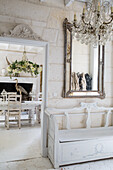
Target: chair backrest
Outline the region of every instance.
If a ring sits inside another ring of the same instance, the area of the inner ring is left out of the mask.
[[[3,102],[3,97],[4,96],[0,95],[0,102]]]
[[[11,95],[17,95],[17,92],[7,92],[7,99],[6,99],[8,102],[8,96]]]
[[[7,94],[1,94],[1,95],[0,99],[1,97],[0,101],[5,101],[3,102],[7,101]]]
[[[13,95],[9,94],[11,95],[8,95],[8,111],[12,112],[11,111],[13,112],[14,111],[21,111],[21,95],[11,94]]]

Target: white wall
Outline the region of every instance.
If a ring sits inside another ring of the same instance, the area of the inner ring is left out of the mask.
[[[107,44],[106,50],[106,54],[105,77],[105,86],[106,98],[102,100],[97,98],[93,99],[82,99],[84,98],[76,99],[66,99],[62,98],[63,82],[63,75],[64,49],[63,26],[62,28],[63,21],[66,17],[71,21],[73,20],[73,16],[75,11],[76,11],[77,17],[78,19],[81,12],[82,12],[82,8],[84,4],[76,1],[69,7],[65,7],[64,2],[63,0],[45,0],[45,2],[39,2],[39,0],[0,0],[0,33],[7,31],[12,28],[17,24],[21,23],[25,23],[29,25],[38,36],[42,37],[43,40],[48,41],[50,45],[49,58],[49,81],[48,85],[49,85],[48,91],[49,101],[49,106],[52,107],[69,107],[78,106],[80,102],[98,102],[99,105],[108,106],[113,106],[113,74],[112,76],[113,70],[112,48],[112,44],[111,42]]]

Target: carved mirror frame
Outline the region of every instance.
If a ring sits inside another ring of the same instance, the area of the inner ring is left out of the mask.
[[[43,101],[41,111],[42,109],[42,119],[41,126],[42,138],[41,142],[42,156],[46,157],[47,155],[47,129],[48,121],[47,117],[45,113],[45,109],[48,105],[48,71],[48,66],[49,48],[49,43],[43,40],[35,34],[31,28],[26,24],[18,24],[20,25],[16,25],[13,29],[8,31],[8,33],[4,32],[0,34],[0,42],[3,43],[8,43],[24,45],[40,47],[44,47],[45,49],[44,67],[43,68],[43,90],[42,99]]]
[[[98,88],[97,92],[96,90],[91,91],[87,91],[87,96],[86,94],[86,90],[85,92],[83,91],[75,91],[71,90],[71,86],[72,78],[71,74],[72,72],[72,41],[73,37],[72,36],[73,24],[69,22],[67,18],[66,17],[63,23],[64,35],[64,78],[63,93],[63,97],[66,98],[101,98],[101,99],[105,98],[104,85],[104,64],[105,50],[105,46],[102,46],[102,49],[100,45],[98,47]],[[66,69],[67,68],[66,65],[68,62],[70,66],[69,70],[70,72],[69,78],[69,82],[68,87],[69,85],[69,89],[67,92],[66,89],[67,86],[66,77],[67,74]],[[67,58],[68,48],[68,37],[67,39],[68,31],[70,36],[70,43],[69,41],[70,48],[69,55]],[[102,73],[101,77],[99,76],[100,74],[100,63],[102,67]],[[75,95],[69,95],[72,93],[75,92],[79,93],[80,94],[73,96]],[[102,53],[102,61],[100,61],[100,53]],[[100,88],[100,77],[101,79],[101,91]],[[85,94],[84,95],[80,95],[81,92]],[[101,50],[103,51],[100,51]]]

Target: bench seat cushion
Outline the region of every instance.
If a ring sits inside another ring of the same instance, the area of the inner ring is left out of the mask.
[[[75,129],[63,130],[59,130],[59,142],[63,143],[64,142],[71,142],[75,141],[88,140],[92,140],[98,138],[96,139],[101,138],[107,138],[111,137],[109,138],[113,137],[113,127],[109,127],[105,128],[106,127],[99,127],[101,128],[97,128],[85,129],[87,128],[79,129]]]

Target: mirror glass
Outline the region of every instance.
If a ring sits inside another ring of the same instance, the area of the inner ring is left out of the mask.
[[[70,29],[67,25],[69,26],[69,21],[66,26],[65,34],[66,34],[65,39],[64,46],[65,50],[64,59],[64,97],[97,97],[104,98],[104,46],[97,46],[95,47],[91,45],[81,44],[76,38],[72,36],[72,29]]]
[[[72,74],[71,72],[72,80],[72,90],[81,91],[97,91],[98,89],[98,49],[97,47],[94,49],[89,45],[82,44],[74,38],[72,41]]]

